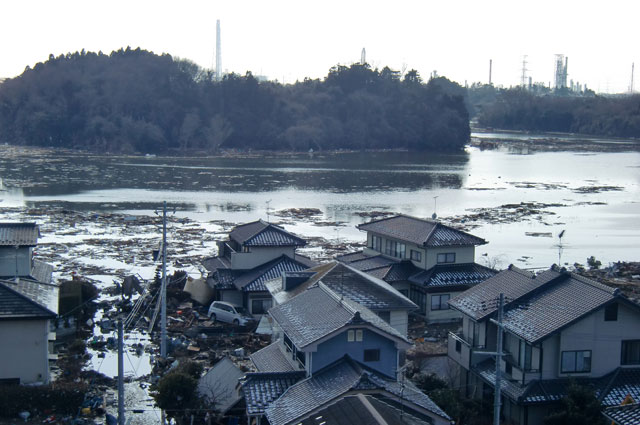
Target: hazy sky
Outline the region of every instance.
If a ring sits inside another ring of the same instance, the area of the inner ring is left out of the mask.
[[[638,36],[640,4],[636,0],[580,1],[569,0],[503,1],[495,0],[383,1],[329,0],[263,1],[243,0],[210,1],[117,0],[103,1],[3,0],[0,4],[0,77],[12,77],[20,74],[26,67],[47,59],[50,53],[57,55],[81,50],[110,52],[127,45],[189,59],[209,69],[214,62],[216,20],[221,19],[223,70],[243,74],[246,70],[288,83],[305,77],[323,78],[333,65],[359,62],[362,48],[366,48],[367,62],[376,67],[417,69],[426,79],[433,70],[459,83],[488,82],[489,60],[493,58],[493,83],[507,86],[519,84],[523,57],[527,54],[527,75],[537,82],[553,83],[555,54],[562,53],[569,57],[569,79],[585,83],[598,92],[626,92],[630,83],[632,62],[640,63]]]

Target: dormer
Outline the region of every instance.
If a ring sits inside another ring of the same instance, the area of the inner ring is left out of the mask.
[[[367,232],[367,248],[363,251],[365,255],[381,255],[398,260],[409,260],[417,267],[427,270],[437,265],[448,265],[473,263],[475,258],[475,246],[488,243],[483,239],[445,225],[437,221],[417,218],[404,215],[398,215],[362,224],[356,227]]]
[[[35,223],[0,223],[0,278],[30,277],[32,275],[33,263],[32,258],[33,248],[37,246],[37,240],[39,236],[39,226]]]
[[[306,241],[288,232],[281,227],[258,219],[257,221],[237,226],[230,232],[228,240],[218,242],[218,256],[224,258],[230,262],[231,269],[250,269],[283,255],[287,255],[291,258],[295,258],[295,250],[299,247],[306,245]]]

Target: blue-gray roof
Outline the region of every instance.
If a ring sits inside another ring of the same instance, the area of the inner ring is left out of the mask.
[[[0,246],[36,246],[39,235],[39,226],[35,223],[0,223]]]
[[[297,420],[313,410],[323,406],[335,399],[350,391],[384,391],[397,396],[402,396],[404,400],[409,401],[445,419],[450,419],[448,415],[443,411],[427,396],[409,382],[401,383],[394,380],[386,379],[372,371],[366,370],[346,356],[306,379],[290,387],[264,411],[271,425],[285,425]]]
[[[261,220],[236,226],[229,234],[229,238],[244,246],[304,246],[306,241],[288,232],[281,227],[274,224],[268,223]]]
[[[469,287],[477,284],[497,274],[498,272],[475,263],[467,263],[465,264],[437,265],[428,270],[425,270],[411,276],[408,280],[414,283],[424,286],[425,288],[450,287],[454,287],[458,286]]]
[[[535,343],[562,329],[577,320],[613,301],[616,297],[623,298],[618,290],[578,275],[553,268],[536,276],[523,274],[512,267],[479,284],[449,301],[450,305],[475,318],[494,313],[497,307],[496,298],[503,289],[506,298],[503,324],[506,330],[531,343]]]
[[[488,243],[483,239],[462,231],[453,228],[436,221],[417,218],[404,215],[399,215],[372,221],[359,225],[358,229],[395,239],[412,243],[420,246],[431,247],[462,246],[479,245]]]
[[[206,399],[210,407],[223,414],[233,407],[241,399],[239,379],[245,375],[228,357],[223,357],[203,376],[199,379],[197,390],[200,396]]]
[[[245,398],[247,413],[252,416],[264,414],[266,408],[277,399],[291,386],[306,376],[304,371],[298,372],[274,372],[247,373],[241,388],[244,394]]]
[[[635,403],[623,406],[609,407],[602,412],[605,417],[612,421],[617,425],[640,425],[640,404]]]
[[[13,280],[0,280],[0,319],[19,319],[40,318],[44,319],[56,317],[58,309],[58,287],[50,284],[44,284],[22,278],[17,283]]]
[[[251,360],[259,372],[292,372],[296,370],[287,359],[281,348],[282,344],[280,339],[250,355]]]
[[[408,343],[407,339],[396,330],[369,309],[347,298],[342,298],[325,285],[320,282],[286,302],[270,309],[269,313],[295,345],[301,349],[340,329],[353,324],[362,325],[370,325],[392,337]]]
[[[283,272],[295,272],[305,270],[315,265],[315,263],[303,256],[296,255],[296,260],[284,255],[279,257],[252,269],[246,270],[219,269],[214,273],[215,285],[217,289],[234,289],[241,290],[245,292],[255,292],[268,291],[264,282],[281,276]]]

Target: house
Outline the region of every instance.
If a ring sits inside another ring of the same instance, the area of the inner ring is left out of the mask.
[[[520,424],[541,424],[548,412],[563,397],[570,382],[575,381],[591,386],[603,407],[619,406],[628,394],[638,400],[640,390],[640,306],[627,298],[618,290],[556,267],[536,274],[512,266],[466,291],[449,301],[450,306],[464,315],[461,334],[449,334],[448,355],[461,369],[459,386],[469,396],[479,396],[485,392],[492,392],[496,381],[495,357],[489,354],[496,351],[498,327],[493,321],[497,316],[499,294],[504,294],[503,339],[503,355],[500,364],[503,407],[502,414],[506,420]]]
[[[242,395],[240,390],[239,379],[243,377],[244,373],[227,357],[223,357],[199,379],[198,383],[197,392],[207,403],[211,408],[221,415],[224,416],[237,409],[242,400]]]
[[[206,259],[203,264],[209,273],[207,282],[215,290],[215,298],[235,305],[244,307],[255,316],[263,315],[271,306],[271,296],[264,285],[265,281],[278,277],[285,271],[300,271],[316,265],[312,260],[296,253],[297,248],[306,244],[304,240],[271,223],[260,220],[237,226],[230,232],[228,240],[218,242],[218,256]]]
[[[39,229],[35,223],[0,223],[0,341],[4,342],[0,347],[0,382],[25,384],[48,383],[50,379],[49,368],[49,360],[54,358],[51,341],[55,340],[55,333],[51,332],[52,320],[56,318],[58,309],[58,286],[52,283],[52,267],[45,263],[32,259],[33,249],[37,244]]]
[[[345,297],[366,307],[406,337],[408,333],[408,317],[409,311],[417,310],[417,306],[406,297],[382,280],[360,271],[348,265],[333,261],[301,272],[284,272],[280,278],[268,281],[265,284],[271,295],[276,306],[282,304],[316,283],[321,282],[337,294]]]
[[[321,280],[331,272],[326,270],[322,278],[269,310],[275,326],[273,343],[250,356],[258,372],[247,374],[242,386],[250,420],[254,419],[259,423],[264,416],[272,425],[298,423],[311,417],[350,396],[361,394],[373,395],[389,407],[391,416],[401,408],[425,423],[448,424],[451,419],[426,396],[410,383],[401,379],[400,353],[411,346],[406,337],[370,309],[335,291]],[[309,275],[302,275],[303,282],[309,279]]]
[[[435,220],[427,220],[404,215],[399,215],[363,223],[357,227],[361,230],[367,232],[367,244],[365,250],[337,257],[337,260],[383,280],[391,285],[418,305],[418,311],[430,323],[460,320],[460,313],[449,308],[448,300],[463,291],[494,275],[496,271],[475,263],[475,247],[488,243],[483,239],[445,225]]]

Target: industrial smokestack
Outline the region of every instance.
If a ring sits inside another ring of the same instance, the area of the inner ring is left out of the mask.
[[[221,39],[220,20],[217,20],[216,29],[216,65],[215,76],[217,81],[220,81],[222,76],[221,53]]]
[[[489,68],[489,85],[492,85],[492,59],[490,59]]]

